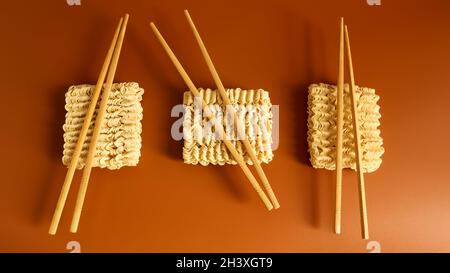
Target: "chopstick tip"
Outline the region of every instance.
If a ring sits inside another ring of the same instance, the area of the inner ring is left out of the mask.
[[[125,25],[125,27],[128,22],[129,18],[129,14],[127,13],[126,13],[123,18],[123,22]]]
[[[186,18],[190,20],[191,20],[190,14],[188,10],[186,9],[185,8],[184,13]]]
[[[72,221],[70,228],[70,232],[73,233],[77,233],[78,227],[78,222]]]

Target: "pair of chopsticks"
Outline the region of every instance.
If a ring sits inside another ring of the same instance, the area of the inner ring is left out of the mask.
[[[244,161],[243,157],[235,148],[231,142],[224,137],[224,128],[221,126],[215,126],[222,138],[224,143],[238,164],[265,205],[268,210],[280,207],[279,203],[250,143],[246,136],[240,135],[245,148],[255,166],[258,175],[262,181],[269,198],[268,198]],[[223,101],[227,106],[231,104],[224,87],[217,72],[205,46],[200,36],[188,11],[184,11],[187,20],[192,30],[205,60],[212,76],[216,84]],[[194,96],[200,97],[200,93],[186,72],[153,22],[150,25],[154,33],[160,42],[176,68]],[[215,124],[216,118],[209,110],[205,101],[203,99],[202,104],[205,114],[210,120],[212,124]],[[245,130],[241,130],[243,124],[238,118],[233,107],[229,107],[233,112],[234,120],[237,127],[237,131],[241,134]]]
[[[356,165],[358,177],[358,183],[361,222],[361,232],[364,239],[369,239],[368,222],[365,193],[364,178],[362,166],[362,153],[359,129],[359,118],[357,108],[357,103],[355,94],[356,90],[349,37],[347,25],[344,26],[344,19],[341,17],[340,26],[340,41],[339,64],[339,68],[337,90],[337,134],[336,177],[336,202],[335,225],[335,230],[336,234],[341,234],[341,212],[342,190],[342,164],[343,130],[343,118],[344,96],[343,92],[344,86],[344,45],[345,43],[348,56],[348,63],[350,78],[350,91],[354,139],[355,143],[356,159]],[[345,40],[344,37],[344,31],[345,33]]]
[[[77,232],[80,218],[86,193],[95,153],[98,139],[103,122],[105,114],[110,91],[112,86],[120,54],[123,42],[128,21],[129,15],[125,14],[120,20],[116,29],[112,42],[108,51],[97,82],[92,95],[90,104],[73,153],[71,160],[61,191],[49,230],[49,234],[54,235],[56,233],[61,216],[73,178],[74,174],[88,131],[93,115],[95,111],[98,99],[106,77],[106,83],[103,92],[99,109],[97,115],[93,132],[90,143],[85,166],[84,167],[80,186],[76,202],[75,209],[70,229],[73,233]]]

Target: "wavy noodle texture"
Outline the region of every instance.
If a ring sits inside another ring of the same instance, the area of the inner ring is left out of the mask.
[[[198,107],[195,107],[195,98],[190,91],[184,93],[184,102],[185,111],[183,123],[184,144],[183,151],[183,158],[185,163],[194,165],[199,164],[206,166],[209,164],[217,165],[232,164],[237,164],[233,157],[219,136],[217,136],[214,126],[211,126],[208,118],[195,112],[202,108],[200,103]],[[228,89],[226,92],[237,114],[245,128],[245,134],[248,138],[260,162],[264,163],[268,163],[273,159],[272,142],[272,119],[271,104],[268,92],[261,89],[257,90],[244,90],[239,89]],[[237,139],[237,134],[226,114],[226,107],[223,102],[218,91],[209,89],[204,89],[198,88],[202,99],[204,99],[210,110],[215,116],[221,126],[225,126],[225,130],[226,136],[231,142],[239,153],[243,155],[244,161],[248,164],[254,164],[246,151],[242,142]]]
[[[136,83],[113,83],[110,93],[105,116],[98,140],[93,163],[93,167],[98,167],[112,169],[118,169],[124,166],[135,166],[138,164],[140,155],[143,111],[141,104],[140,104],[144,90]],[[86,85],[70,86],[65,96],[66,100],[65,110],[67,110],[65,123],[63,127],[64,133],[64,148],[62,160],[63,164],[69,166],[84,119],[90,103],[93,90],[96,86],[84,84]],[[79,169],[84,167],[97,114],[101,98],[100,96],[94,115],[89,128],[85,143],[83,145],[81,155],[77,163]]]
[[[330,170],[335,170],[336,146],[336,99],[337,89],[335,85],[322,84],[310,84],[308,99],[308,141],[311,165],[315,168],[324,168]],[[384,153],[383,142],[379,130],[381,114],[378,102],[379,98],[374,89],[362,87],[357,87],[356,93],[357,105],[360,122],[361,143],[363,154],[362,165],[364,172],[372,172],[376,170],[380,167],[382,161],[381,157]],[[351,107],[351,101],[348,83],[344,88],[344,108],[343,141],[343,167],[356,170],[356,164]]]

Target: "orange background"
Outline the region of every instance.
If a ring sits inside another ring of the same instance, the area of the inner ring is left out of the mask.
[[[360,231],[356,174],[349,171],[344,172],[342,236],[333,234],[334,202],[334,173],[310,167],[306,139],[306,112],[307,86],[311,83],[336,82],[338,62],[338,18],[344,16],[350,31],[357,84],[375,88],[381,97],[382,135],[386,150],[380,170],[365,176],[371,240],[379,241],[383,252],[408,251],[427,251],[450,252],[450,130],[449,126],[450,108],[450,1],[382,1],[382,6],[368,6],[364,0],[344,1],[97,1],[81,0],[81,6],[68,6],[64,1],[5,1],[1,9],[1,116],[3,120],[0,195],[0,252],[66,252],[67,241],[80,241],[82,252],[228,252],[323,252],[368,252]],[[182,94],[187,88],[149,28],[150,19],[155,22],[197,85],[212,88],[214,84],[183,14],[183,8],[188,8],[209,50],[226,87],[261,88],[271,91],[272,103],[280,105],[280,145],[271,164],[264,167],[281,203],[280,210],[267,212],[238,166],[212,167],[183,165],[181,154],[182,143],[170,139],[170,126],[177,119],[170,116],[171,107],[182,102]],[[70,84],[95,83],[118,20],[125,12],[130,13],[130,20],[115,81],[137,81],[145,89],[142,156],[139,166],[115,171],[95,169],[92,174],[78,234],[70,234],[69,227],[81,173],[77,171],[57,235],[46,234],[66,171],[61,162],[63,141],[64,95]]]

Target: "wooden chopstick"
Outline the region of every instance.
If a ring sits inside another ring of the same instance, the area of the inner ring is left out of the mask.
[[[344,20],[345,19],[341,18],[340,23],[340,39],[339,62],[339,69],[337,89],[337,133],[336,156],[336,200],[335,217],[335,233],[340,235],[341,231],[341,211],[342,189],[342,167],[343,133],[343,105],[344,71]]]
[[[253,187],[268,210],[270,210],[274,207],[268,198],[257,181],[244,161],[242,155],[238,152],[230,141],[223,137],[222,136],[222,140],[235,159],[236,160]],[[195,97],[200,97],[198,90],[190,78],[161,34],[153,22],[151,22],[150,25],[155,35],[163,47],[176,68],[183,79],[186,83],[188,87]],[[202,99],[202,106],[204,110],[206,115],[210,120],[212,124],[218,124],[215,120],[215,116],[210,112],[205,101]],[[224,136],[224,130],[222,126],[216,126],[215,128],[219,130],[219,135]]]
[[[225,104],[231,106],[231,102],[226,93],[225,89],[223,85],[212,61],[207,50],[197,29],[187,9],[184,12],[187,20],[194,34],[201,51],[209,69],[212,76],[218,88],[220,94]],[[240,138],[244,144],[244,146],[252,161],[262,182],[275,209],[278,209],[280,206],[278,201],[267,178],[257,157],[246,135],[240,137]],[[235,123],[237,127],[237,132],[243,133],[243,131],[245,135],[245,130],[242,123],[237,116],[235,112],[233,107],[229,107],[232,111]]]
[[[354,137],[355,141],[356,159],[356,165],[358,176],[359,201],[360,201],[361,228],[361,234],[364,239],[369,239],[368,220],[367,213],[365,192],[364,177],[362,166],[362,152],[360,136],[359,128],[360,124],[359,119],[359,115],[357,109],[356,92],[356,88],[354,74],[350,44],[348,30],[347,26],[345,26],[345,36],[346,46],[348,58],[348,63],[350,78],[350,91],[352,106],[352,116]]]
[[[97,103],[111,60],[123,20],[121,17],[117,27],[112,41],[108,51],[95,87],[91,97],[91,101],[88,109],[73,153],[71,159],[60,194],[54,213],[49,230],[49,234],[54,235],[57,230],[62,213],[73,178],[76,168],[87,134]]]
[[[87,156],[86,163],[83,171],[82,178],[76,202],[74,214],[72,220],[70,231],[76,234],[80,218],[91,172],[98,139],[103,122],[106,111],[109,95],[111,89],[115,74],[124,38],[129,16],[127,13],[124,17],[124,21],[122,25],[116,47],[115,47],[105,86],[102,96],[101,102],[96,119],[95,124]]]

